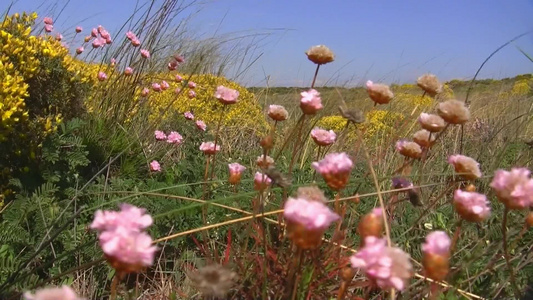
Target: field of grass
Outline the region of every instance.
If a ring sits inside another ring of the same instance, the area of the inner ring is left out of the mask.
[[[176,1],[168,0],[159,7],[145,8],[125,24],[123,32],[111,33],[114,42],[106,44],[107,30],[95,26],[92,38],[89,29],[70,37],[84,47],[84,51],[64,48],[54,32],[47,32],[53,21],[31,13],[8,13],[0,25],[0,115],[0,299],[42,299],[43,288],[63,285],[84,299],[527,299],[532,275],[533,178],[524,170],[533,168],[533,75],[527,74],[505,79],[437,82],[441,89],[435,94],[418,86],[416,77],[407,85],[380,86],[379,95],[389,103],[377,104],[372,85],[353,88],[311,86],[307,88],[245,87],[223,76],[224,66],[236,55],[222,56],[212,41],[175,47],[180,41],[169,39],[164,32],[180,33],[167,24],[181,10]],[[421,113],[441,115],[443,126],[408,148],[397,142],[421,135]],[[336,137],[322,145],[312,135],[314,127],[334,131]],[[310,53],[301,60],[327,68],[335,60],[319,61]],[[273,116],[272,105],[282,105],[288,113]],[[239,163],[246,169],[229,173],[227,164]],[[474,163],[453,160],[459,153],[473,159]],[[197,50],[197,54],[182,58],[180,54]],[[54,299],[77,299],[62,295]],[[453,99],[460,101],[447,109]],[[504,172],[514,170],[514,177]]]

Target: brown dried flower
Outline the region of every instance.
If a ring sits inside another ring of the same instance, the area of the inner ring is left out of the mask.
[[[422,154],[422,150],[419,144],[405,140],[399,140],[396,144],[396,150],[401,154],[407,157],[414,158],[420,158]]]
[[[339,110],[342,116],[349,121],[357,124],[364,123],[365,119],[365,117],[362,111],[358,109],[353,108],[353,109],[344,108],[341,106],[339,106]]]
[[[274,164],[274,159],[267,155],[265,158],[265,155],[262,155],[257,157],[256,162],[257,166],[258,166],[261,168],[267,168],[272,165]]]
[[[326,64],[330,62],[334,61],[335,57],[334,53],[327,47],[324,45],[319,45],[311,47],[308,51],[305,52],[309,60],[319,65]]]
[[[276,185],[282,188],[286,188],[290,186],[292,184],[292,180],[287,176],[283,174],[273,166],[269,166],[266,170],[265,173],[272,181],[272,185]]]
[[[442,84],[441,84],[436,76],[432,74],[425,74],[423,75],[417,79],[417,85],[426,92],[426,93],[432,97],[442,92],[443,88]]]
[[[431,134],[432,133],[424,129],[418,131],[413,135],[413,139],[415,143],[416,143],[422,147],[426,147],[427,148],[433,145],[436,139],[436,136]]]
[[[463,124],[469,120],[470,116],[469,109],[465,106],[464,102],[453,99],[452,100],[448,100],[439,104],[437,110],[438,114],[447,122],[451,124]]]
[[[421,114],[418,119],[419,122],[422,128],[431,132],[438,132],[442,130],[446,125],[446,124],[443,118],[442,118],[438,115],[433,114],[421,113]]]
[[[201,268],[194,272],[186,272],[193,286],[201,292],[204,296],[211,297],[222,297],[226,296],[235,283],[238,277],[237,274],[228,268],[217,264],[213,264]]]
[[[390,90],[389,86],[388,86],[384,84],[376,84],[369,80],[369,81],[366,82],[367,91],[369,95],[370,98],[377,104],[386,104],[390,102],[394,96],[393,92]]]
[[[288,117],[288,113],[286,109],[283,106],[279,105],[270,105],[269,107],[268,116],[274,120],[277,121],[283,121],[287,119]]]
[[[322,190],[315,186],[309,186],[307,187],[302,187],[298,188],[297,193],[297,197],[300,198],[304,198],[310,201],[315,201],[325,203],[327,200]]]

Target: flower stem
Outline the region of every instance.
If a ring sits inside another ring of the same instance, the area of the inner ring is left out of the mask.
[[[111,300],[115,300],[116,299],[117,291],[117,287],[119,282],[120,282],[122,275],[123,274],[119,271],[118,270],[114,277],[111,286],[111,294],[109,299]]]
[[[298,147],[300,143],[301,134],[305,118],[305,115],[304,115],[300,118],[299,123],[298,125],[297,123],[298,129],[297,134],[292,153],[291,158],[291,159],[289,166],[288,173],[291,177],[294,164],[297,154]]]
[[[452,240],[450,248],[450,257],[452,257],[454,251],[460,236],[463,219],[461,217],[457,223],[456,227]]]
[[[303,257],[303,250],[300,248],[298,248],[298,253],[295,258],[295,262],[296,262],[294,269],[294,273],[292,281],[292,294],[291,299],[294,300],[296,299],[298,287],[298,274],[301,268],[301,265]]]
[[[317,68],[316,68],[315,72],[311,86],[311,89],[313,89],[315,85],[316,79],[319,71],[320,65],[321,64],[317,64]]]
[[[213,165],[210,176],[210,179],[213,179],[215,167],[216,155],[216,148],[218,140],[220,128],[222,120],[223,115],[225,114],[226,106],[227,105],[225,105],[220,112],[219,118],[216,131],[215,136],[214,146],[215,154],[213,154]]]
[[[508,251],[507,242],[507,223],[509,210],[506,206],[505,209],[502,224],[502,237],[504,256],[508,268],[510,273],[510,282],[514,292],[516,299],[520,299],[520,292],[516,283],[516,280],[513,268],[510,259]]]

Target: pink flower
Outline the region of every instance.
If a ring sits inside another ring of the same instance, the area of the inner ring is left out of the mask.
[[[45,17],[43,20],[45,24],[49,25],[53,25],[53,19],[49,17]]]
[[[107,38],[106,40],[105,38],[105,43],[109,45],[110,44],[112,44],[112,39],[111,38]]]
[[[314,89],[310,89],[309,91],[305,91],[300,93],[301,97],[300,106],[304,114],[313,115],[323,108],[323,106],[321,102],[320,93]]]
[[[261,191],[267,188],[272,182],[272,180],[265,174],[260,173],[262,172],[256,172],[254,178],[254,189],[260,191]]]
[[[311,136],[315,143],[319,145],[320,146],[325,146],[330,145],[334,143],[336,139],[336,134],[331,130],[328,131],[317,127],[311,131]]]
[[[141,96],[146,97],[149,93],[149,89],[147,88],[143,88],[141,92]]]
[[[167,137],[167,142],[169,143],[176,144],[178,145],[182,143],[183,138],[178,132],[172,131],[171,131],[169,135]]]
[[[512,168],[511,171],[501,170],[497,170],[490,186],[495,192],[500,201],[509,209],[523,209],[533,205],[533,179],[530,177],[531,171],[525,168]]]
[[[222,86],[218,86],[215,92],[215,98],[219,100],[221,103],[226,104],[233,104],[237,102],[238,101],[239,91],[235,90],[225,87],[221,85]]]
[[[318,162],[313,162],[312,167],[318,171],[323,177],[329,187],[335,190],[339,190],[345,187],[349,179],[351,171],[353,167],[353,163],[349,157],[346,153],[330,153],[325,156],[324,159]]]
[[[453,201],[454,207],[458,214],[464,219],[471,222],[479,222],[484,220],[489,217],[491,212],[488,201],[486,196],[480,193],[464,191],[457,189],[454,193],[454,199]]]
[[[262,168],[267,168],[275,163],[273,158],[269,156],[262,155],[257,157],[256,162],[257,165]]]
[[[155,139],[159,141],[166,140],[167,138],[166,134],[163,131],[157,130],[155,132],[154,131]]]
[[[152,225],[153,221],[152,217],[148,214],[146,214],[146,210],[127,203],[123,203],[119,205],[121,211],[108,211],[96,210],[92,224],[91,222],[90,228],[100,232],[107,231],[114,231],[121,227],[125,227],[134,232],[140,232]]]
[[[150,163],[150,170],[154,172],[159,172],[161,171],[161,167],[158,161],[154,160]]]
[[[58,33],[56,35],[56,39],[57,41],[61,41],[63,38],[62,34]]]
[[[188,86],[191,90],[192,89],[196,88],[196,83],[195,83],[191,81],[188,82]]]
[[[96,49],[96,48],[103,47],[105,44],[105,40],[99,37],[95,39],[94,39],[92,43],[92,47]]]
[[[385,239],[381,239],[373,236],[369,236],[365,238],[364,246],[355,254],[350,259],[351,267],[363,269],[368,277],[376,281],[377,285],[383,289],[394,288],[401,291],[405,288],[406,282],[412,275],[412,267],[409,255],[398,248],[394,247],[387,247]]]
[[[192,99],[196,97],[196,92],[192,90],[189,90],[188,95],[189,98]]]
[[[403,155],[410,158],[420,158],[422,155],[422,149],[419,144],[409,141],[403,139],[398,141],[397,142],[395,146],[395,147],[398,152]]]
[[[108,31],[104,29],[101,29],[100,32],[100,36],[105,39],[107,40],[112,38],[111,37]]]
[[[167,66],[167,67],[169,71],[173,71],[177,69],[178,65],[178,63],[174,61],[170,62],[169,62]]]
[[[283,214],[284,218],[290,221],[304,226],[308,230],[324,230],[331,225],[331,223],[340,219],[340,216],[335,213],[323,203],[318,201],[312,201],[302,198],[294,198],[290,197],[284,204],[284,210]]]
[[[145,229],[152,224],[152,219],[150,215],[145,214],[145,210],[128,204],[121,204],[121,211],[97,211],[91,227],[99,232],[99,242],[101,247],[112,267],[122,272],[137,272],[143,267],[152,265],[157,248],[153,246],[151,237],[143,231]]]
[[[394,96],[391,90],[390,90],[389,86],[382,84],[378,84],[371,82],[373,81],[368,80],[366,83],[367,91],[369,96],[375,103],[376,104],[386,104],[390,102]]]
[[[174,60],[175,58],[176,62],[181,63],[183,63],[185,60],[183,56],[178,55],[174,55]]]
[[[183,81],[183,79],[180,75],[176,74],[175,77],[175,81],[179,83],[179,82]]]
[[[76,34],[77,33],[81,33],[83,29],[82,28],[81,26],[77,26],[75,29]]]
[[[175,94],[180,94],[181,93],[181,89],[179,87],[174,90]]]
[[[449,254],[451,244],[451,240],[447,234],[443,231],[434,231],[429,234],[426,237],[425,243],[422,246],[422,251],[425,253],[437,254],[438,255],[445,256]]]
[[[242,173],[246,168],[238,163],[230,163],[232,164],[228,164],[229,172],[230,173],[229,180],[228,180],[230,184],[237,184],[239,183],[241,179]]]
[[[141,43],[139,39],[136,38],[131,40],[131,44],[135,47],[141,46],[140,45]]]
[[[71,288],[65,285],[61,287],[54,287],[41,289],[36,291],[34,295],[29,292],[25,292],[23,297],[27,300],[81,300]]]
[[[126,37],[131,41],[138,38],[136,36],[132,31],[128,31],[127,33],[126,31]]]
[[[129,76],[133,74],[133,69],[130,67],[126,67],[124,73],[124,75]]]
[[[184,113],[184,117],[188,120],[194,120],[194,115],[189,111]]]
[[[96,28],[92,28],[91,32],[91,36],[95,38],[98,36],[98,30]]]
[[[198,119],[195,123],[197,128],[203,131],[206,131],[206,125],[203,121],[199,120]]]
[[[142,57],[145,58],[150,58],[150,53],[149,51],[145,49],[141,49],[140,52]]]
[[[158,83],[152,83],[152,88],[153,90],[158,92],[163,90],[162,89],[162,88],[160,84]]]
[[[448,162],[453,165],[456,172],[461,173],[461,176],[469,180],[473,180],[481,177],[482,174],[479,168],[479,163],[473,159],[467,156],[461,155],[452,155],[448,158]]]
[[[202,152],[207,155],[211,155],[215,154],[220,151],[220,146],[218,143],[215,148],[215,144],[212,142],[202,142],[202,143],[199,148]]]
[[[81,47],[79,47],[76,49],[76,53],[79,54],[83,53],[84,49],[84,48],[82,45]]]
[[[99,72],[98,73],[97,77],[99,81],[104,81],[108,78],[106,74],[107,73],[105,73],[101,71]]]
[[[274,120],[277,121],[283,121],[287,119],[288,117],[288,113],[286,109],[283,106],[279,105],[270,105],[269,107],[268,116]]]
[[[418,119],[419,122],[422,128],[427,130],[431,132],[438,132],[444,129],[446,125],[446,122],[438,115],[433,114],[421,113]]]
[[[167,90],[170,86],[169,85],[166,81],[163,80],[160,85],[161,85],[161,89],[163,90]]]
[[[46,32],[52,32],[53,30],[53,25],[49,24],[45,24],[44,28]]]
[[[110,61],[111,66],[114,67],[116,64],[116,59],[115,58],[111,58]]]

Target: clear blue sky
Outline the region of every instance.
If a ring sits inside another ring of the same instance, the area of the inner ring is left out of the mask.
[[[405,0],[397,1],[373,1],[337,0],[333,1],[267,0],[220,0],[206,3],[201,11],[194,17],[192,27],[204,34],[212,34],[216,29],[220,33],[277,28],[284,28],[270,38],[263,48],[264,54],[241,82],[249,86],[264,85],[265,74],[270,77],[270,84],[286,86],[309,85],[315,67],[306,58],[304,52],[312,45],[325,44],[336,53],[336,61],[321,68],[319,84],[338,85],[359,85],[368,79],[389,83],[399,83],[412,82],[424,72],[433,72],[443,80],[471,78],[485,58],[498,47],[515,36],[533,29],[533,0],[470,0],[426,1]],[[135,6],[135,0],[71,0],[62,17],[55,26],[59,29],[72,30],[70,26],[79,24],[88,29],[100,23],[111,31],[125,21]],[[481,73],[479,78],[500,78],[533,72],[533,64],[517,50],[517,46],[533,56],[533,33],[518,40],[494,56]],[[37,10],[41,16],[48,11],[51,3],[57,2],[59,6],[67,1],[33,0],[19,0],[14,7],[14,11]],[[0,12],[6,8],[11,0],[0,0]]]

